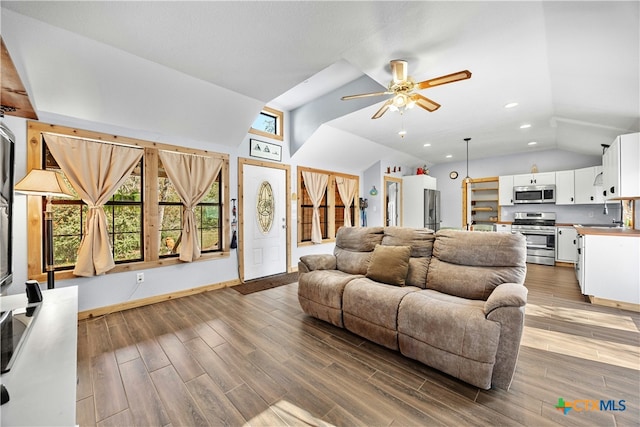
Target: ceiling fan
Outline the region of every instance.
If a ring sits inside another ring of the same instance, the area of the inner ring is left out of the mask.
[[[432,87],[467,79],[471,78],[471,72],[466,70],[446,75],[416,83],[411,77],[407,75],[407,61],[401,60],[391,60],[390,64],[393,77],[386,91],[381,92],[344,96],[340,99],[344,100],[385,95],[392,95],[372,117],[372,119],[379,119],[388,109],[395,110],[402,110],[407,108],[411,108],[416,105],[430,112],[437,110],[441,105],[418,93],[413,90],[427,89]]]

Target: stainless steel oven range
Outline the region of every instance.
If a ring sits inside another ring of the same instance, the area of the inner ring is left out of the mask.
[[[512,226],[512,233],[521,233],[526,237],[527,245],[527,262],[536,264],[555,265],[555,228],[556,214],[551,212],[541,212],[537,213],[531,212],[518,212],[514,214],[514,220]]]

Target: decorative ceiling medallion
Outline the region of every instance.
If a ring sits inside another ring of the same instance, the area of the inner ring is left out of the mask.
[[[257,201],[257,221],[261,232],[266,235],[271,229],[274,219],[274,200],[272,187],[268,181],[263,181],[259,187]]]

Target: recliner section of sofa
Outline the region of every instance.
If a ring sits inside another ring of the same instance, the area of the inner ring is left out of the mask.
[[[486,233],[442,230],[435,234],[431,230],[396,227],[342,227],[338,232],[334,254],[302,256],[299,262],[299,301],[305,313],[357,334],[365,338],[483,389],[494,387],[508,389],[514,374],[524,322],[527,289],[523,284],[526,273],[526,243],[523,236],[501,233]],[[369,267],[376,245],[411,247],[404,287],[372,280]]]

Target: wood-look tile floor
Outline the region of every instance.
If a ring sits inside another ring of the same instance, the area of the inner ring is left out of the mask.
[[[292,425],[406,426],[445,425],[563,425],[608,426],[639,425],[640,416],[640,314],[584,303],[571,268],[529,265],[526,284],[529,290],[526,323],[515,377],[510,391],[478,389],[345,331],[304,315],[297,302],[297,283],[244,296],[227,288],[78,322],[78,355],[77,421],[80,426],[99,426]],[[581,399],[625,401],[625,411],[571,411],[566,415],[555,408],[559,398],[569,401]]]

